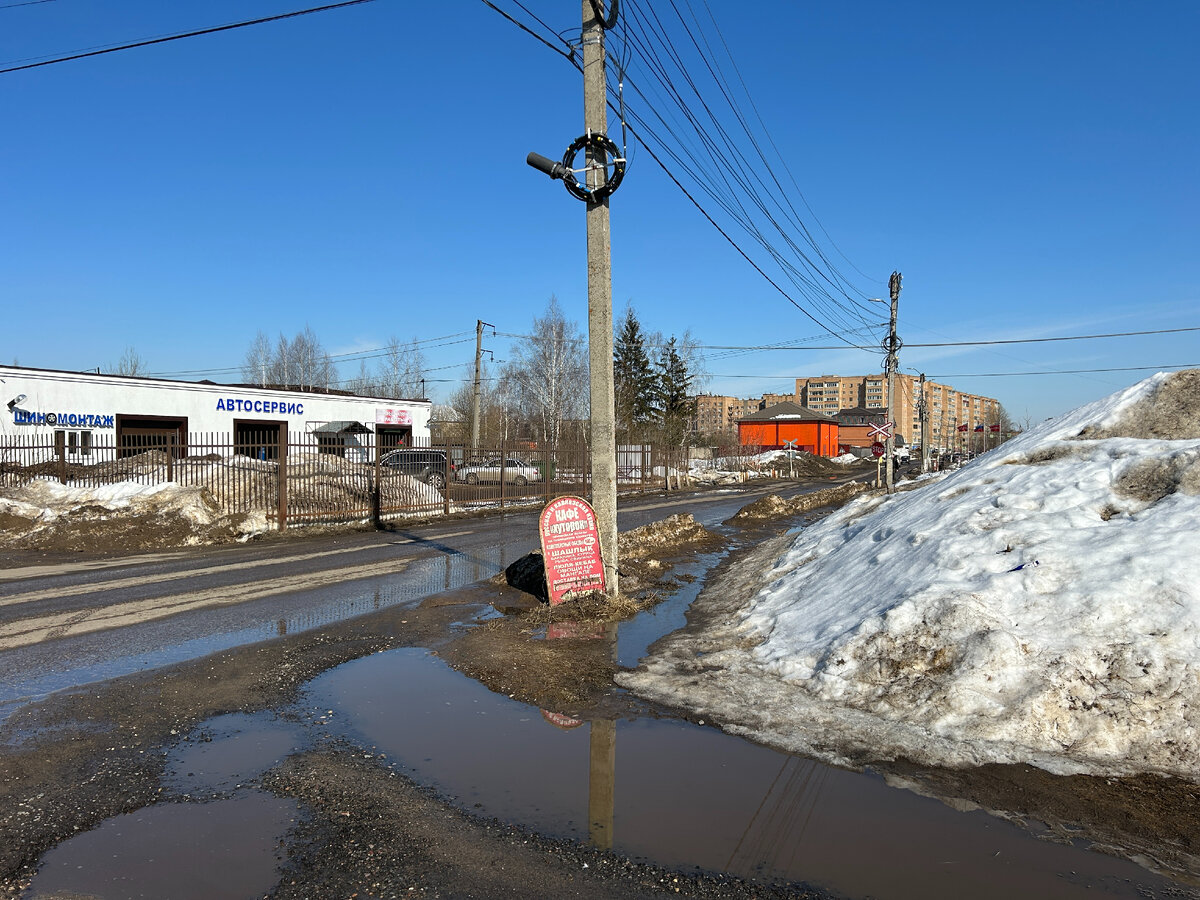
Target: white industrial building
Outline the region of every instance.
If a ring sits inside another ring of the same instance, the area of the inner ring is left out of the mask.
[[[300,435],[309,435],[314,447],[364,462],[375,447],[385,450],[399,446],[428,446],[431,403],[427,400],[402,400],[258,387],[0,366],[0,402],[7,406],[0,420],[0,439],[53,441],[61,454],[76,462],[87,463],[94,447],[142,448],[172,448],[174,455],[185,456],[193,435],[229,435],[234,445],[253,455],[274,453],[266,448],[285,442],[295,445]]]

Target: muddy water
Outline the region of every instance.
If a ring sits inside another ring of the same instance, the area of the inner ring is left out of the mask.
[[[978,810],[961,812],[946,803],[890,786],[876,774],[850,772],[758,746],[703,724],[649,719],[586,722],[509,700],[456,673],[428,651],[403,648],[341,665],[311,682],[302,699],[282,716],[225,715],[205,722],[172,757],[162,784],[168,802],[113,820],[48,852],[29,896],[74,891],[102,897],[167,896],[154,886],[186,882],[187,897],[253,896],[271,888],[280,840],[298,814],[295,806],[254,790],[256,779],[282,759],[327,737],[347,737],[470,810],[556,836],[571,837],[667,866],[732,872],[743,877],[798,880],[843,896],[903,900],[953,898],[1190,896],[1185,889],[1126,860],[1092,851],[1081,841],[1071,846],[1040,839],[1036,832]],[[414,600],[440,578],[445,588],[478,579],[479,561],[429,560],[415,591],[396,583],[364,584],[329,600],[334,617]],[[699,581],[618,629],[616,655],[623,665],[634,665],[656,638],[681,626]],[[285,620],[282,631],[316,626],[323,616],[309,611],[306,621]],[[209,870],[221,872],[221,893],[204,880]],[[691,568],[699,575],[714,561],[705,557]]]
[[[208,611],[186,614],[122,630],[118,637],[105,632],[59,640],[54,655],[37,646],[7,652],[8,668],[0,674],[0,724],[18,704],[43,697],[55,691],[195,659],[217,651],[318,628],[381,609],[415,604],[434,593],[455,589],[492,576],[529,549],[527,540],[500,543],[474,554],[454,552],[414,561],[399,577],[380,576],[232,607],[222,611],[219,624]],[[114,652],[113,641],[120,640],[125,652]]]
[[[161,804],[110,819],[97,828],[70,839],[48,852],[26,896],[129,898],[138,897],[184,900],[234,900],[266,893],[277,881],[278,840],[299,814],[297,804],[262,793],[248,792],[219,804]]]
[[[1045,842],[1028,831],[981,811],[960,812],[939,801],[890,787],[877,775],[845,771],[760,747],[712,728],[675,721],[649,720],[577,723],[499,696],[463,678],[425,651],[407,649],[380,654],[344,665],[312,682],[309,709],[324,711],[330,732],[348,735],[469,809],[558,836],[586,839],[624,854],[675,867],[721,870],[747,877],[796,879],[843,895],[916,900],[934,898],[1091,897],[1098,891],[1113,897],[1137,897],[1169,892],[1172,883],[1127,861],[1074,846]]]

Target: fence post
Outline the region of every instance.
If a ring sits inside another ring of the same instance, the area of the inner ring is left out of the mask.
[[[174,464],[176,440],[176,435],[173,433],[168,436],[167,449],[167,482],[174,482]]]
[[[452,451],[448,435],[443,442],[443,446],[445,453],[445,466],[443,476],[443,509],[444,515],[450,515],[451,469],[451,455]]]
[[[378,531],[382,526],[381,517],[382,495],[381,473],[382,468],[381,459],[382,454],[377,430],[375,434],[374,451],[373,486],[371,494],[373,527]]]
[[[506,453],[505,440],[502,438],[500,449],[499,498],[501,511],[503,511],[505,502],[505,492],[506,486],[505,482],[506,470]]]
[[[287,494],[288,442],[286,425],[282,425],[280,429],[278,440],[277,490],[278,500],[278,530],[285,531],[287,527]]]
[[[67,485],[66,450],[65,433],[62,431],[55,431],[55,451],[57,458],[57,465],[60,484]]]

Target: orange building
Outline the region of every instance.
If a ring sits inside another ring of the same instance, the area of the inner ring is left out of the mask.
[[[826,457],[835,457],[839,454],[838,423],[831,417],[791,402],[783,402],[742,418],[738,423],[739,442],[743,446],[766,449],[785,449],[785,442],[795,441],[791,448]]]

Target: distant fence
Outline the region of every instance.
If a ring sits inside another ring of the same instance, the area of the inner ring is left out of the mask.
[[[295,522],[375,520],[476,507],[536,504],[563,494],[588,494],[591,479],[590,454],[586,445],[549,446],[530,442],[510,442],[475,448],[454,444],[376,447],[373,433],[346,435],[266,432],[259,434],[242,430],[232,434],[141,433],[89,438],[86,444],[69,442],[70,435],[0,437],[0,491],[11,491],[37,480],[50,480],[75,488],[93,488],[125,482],[153,485],[169,483],[203,488],[226,514],[265,514],[280,530]],[[617,448],[617,485],[620,492],[656,491],[678,484],[690,465],[688,448],[640,444]],[[408,464],[423,451],[436,462],[421,469]]]

